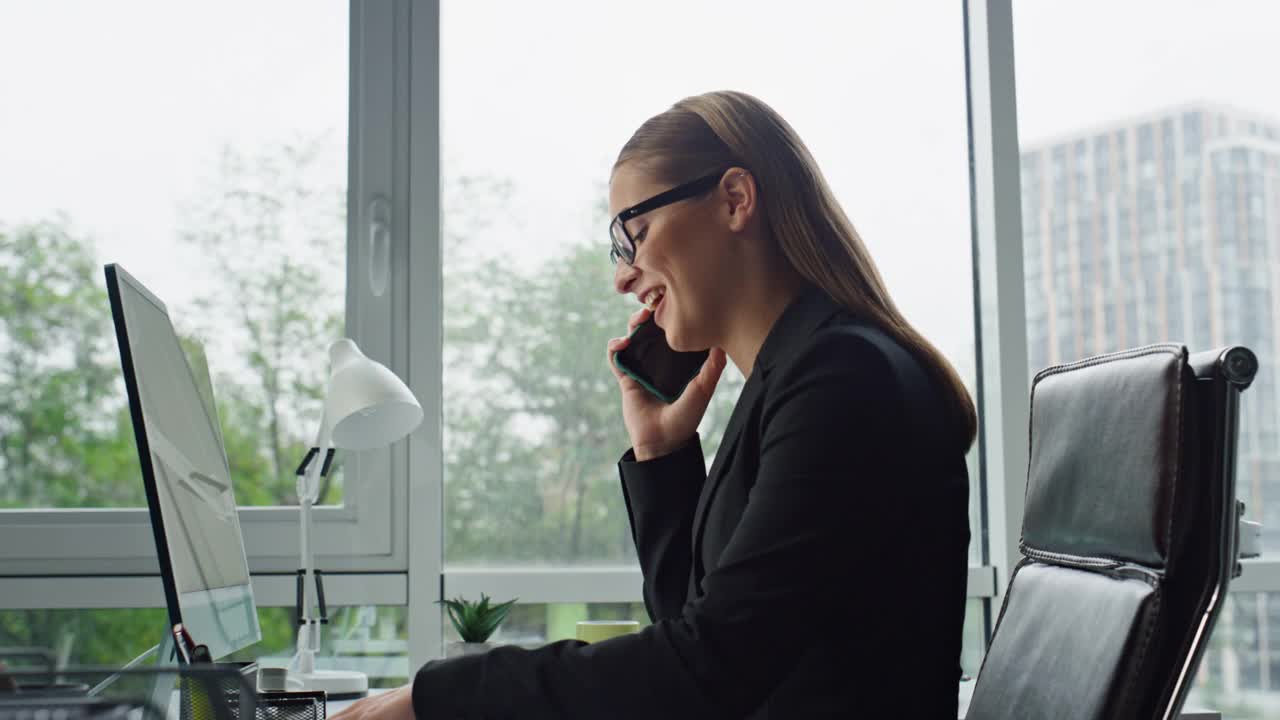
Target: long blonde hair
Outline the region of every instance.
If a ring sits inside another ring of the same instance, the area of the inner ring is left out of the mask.
[[[721,169],[739,165],[752,173],[759,189],[764,221],[788,262],[804,279],[817,286],[859,318],[877,326],[903,345],[932,373],[942,387],[953,427],[961,429],[961,448],[967,451],[976,435],[977,419],[973,400],[951,363],[906,320],[891,298],[873,260],[855,228],[833,196],[813,157],[792,128],[767,104],[742,92],[720,91],[685,98],[640,126],[623,148],[613,168],[635,161],[658,181],[675,184]]]

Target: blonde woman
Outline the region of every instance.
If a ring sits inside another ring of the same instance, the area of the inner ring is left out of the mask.
[[[700,373],[672,405],[657,399],[611,362],[627,336],[609,341],[605,354],[620,387],[622,414],[632,445],[618,465],[644,579],[644,601],[653,624],[639,633],[590,645],[563,640],[532,651],[507,646],[479,656],[427,663],[412,686],[354,705],[354,716],[378,720],[456,718],[753,718],[956,718],[968,551],[968,481],[965,458],[977,428],[973,403],[952,365],[899,313],[864,245],[796,132],[766,104],[741,92],[717,92],[688,98],[644,123],[625,145],[613,169],[609,192],[615,289],[656,307],[655,319],[674,350],[712,350]],[[727,360],[748,378],[708,474],[696,430]],[[652,312],[644,306],[629,321],[632,330]]]

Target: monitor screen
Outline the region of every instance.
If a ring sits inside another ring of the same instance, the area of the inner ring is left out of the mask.
[[[207,646],[216,660],[260,640],[260,632],[230,474],[203,349],[193,340],[179,341],[164,304],[118,265],[106,266],[107,283],[135,435],[171,622],[184,624],[196,642]]]

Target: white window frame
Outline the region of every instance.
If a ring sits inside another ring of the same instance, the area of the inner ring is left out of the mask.
[[[388,0],[352,1],[350,7],[350,58],[346,328],[365,353],[403,375],[407,370],[407,329],[394,323],[407,317],[407,240],[404,190],[406,126],[396,118],[405,118],[407,34],[396,13],[405,9]],[[0,577],[156,575],[157,571],[154,538],[146,508],[124,509],[46,509],[0,510]],[[319,567],[328,571],[407,571],[406,520],[408,449],[404,441],[387,450],[361,452],[344,461],[345,496],[343,505],[315,509],[313,538]],[[289,507],[246,507],[239,512],[250,568],[253,573],[291,572],[299,566],[299,510]],[[381,298],[370,291],[369,199],[380,196],[400,201],[392,205],[389,286]],[[11,580],[0,581],[0,606],[12,606]],[[315,338],[314,346],[297,350],[322,356],[331,338]],[[58,597],[27,594],[24,602],[62,602]]]

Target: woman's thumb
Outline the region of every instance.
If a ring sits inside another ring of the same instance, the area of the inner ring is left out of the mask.
[[[696,380],[702,390],[709,396],[716,387],[726,365],[725,352],[719,348],[712,348]]]

